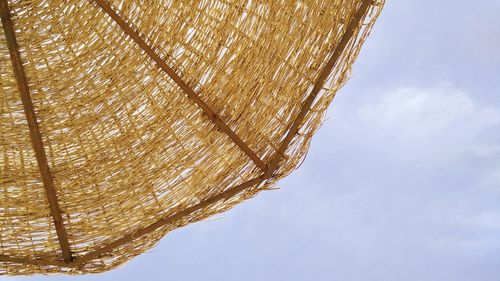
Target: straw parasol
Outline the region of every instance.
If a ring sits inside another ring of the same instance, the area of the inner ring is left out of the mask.
[[[200,0],[0,0],[1,26],[0,33],[0,274],[67,273],[74,274],[100,272],[114,268],[151,248],[170,231],[227,210],[263,190],[269,189],[298,166],[305,155],[309,144],[337,90],[346,82],[349,70],[383,5],[382,0]]]

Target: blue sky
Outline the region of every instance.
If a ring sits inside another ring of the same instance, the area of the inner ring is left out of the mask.
[[[353,70],[352,78],[336,97],[329,111],[328,118],[313,140],[309,154],[302,167],[280,183],[279,190],[265,192],[233,209],[210,220],[185,227],[168,234],[155,249],[133,260],[120,269],[101,274],[73,277],[64,276],[0,277],[1,280],[218,280],[321,280],[490,281],[500,281],[500,9],[500,2],[495,0],[472,1],[462,0],[394,0],[387,3]]]

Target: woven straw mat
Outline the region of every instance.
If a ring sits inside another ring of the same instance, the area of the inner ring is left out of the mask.
[[[271,188],[300,164],[306,153],[312,136],[321,124],[326,110],[338,89],[346,82],[350,68],[382,7],[383,1],[349,0],[203,0],[199,1],[151,0],[0,0],[2,19],[0,44],[0,274],[17,275],[40,273],[93,273],[109,270],[152,248],[170,231],[227,210],[262,191]]]

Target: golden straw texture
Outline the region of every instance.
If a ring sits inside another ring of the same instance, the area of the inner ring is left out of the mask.
[[[25,103],[21,102],[19,86],[22,80],[14,69],[9,29],[3,16],[0,40],[0,274],[14,275],[61,272],[75,274],[102,272],[116,267],[153,247],[169,231],[227,210],[236,204],[274,186],[279,179],[289,174],[305,156],[312,136],[321,124],[325,111],[339,88],[346,82],[350,68],[382,7],[384,1],[350,0],[203,0],[199,1],[149,0],[1,0],[3,15],[9,15],[40,135],[58,206],[51,203],[50,194],[33,138],[33,125],[28,122]],[[57,211],[64,222],[57,227]],[[64,235],[70,248],[65,250]]]

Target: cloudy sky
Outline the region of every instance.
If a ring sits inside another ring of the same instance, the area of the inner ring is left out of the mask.
[[[265,192],[212,220],[191,225],[170,234],[153,250],[133,260],[121,269],[102,274],[68,278],[68,276],[17,278],[0,277],[4,280],[207,280],[315,280],[496,281],[500,278],[500,0],[389,0],[354,67],[352,79],[339,93],[329,111],[328,118],[314,139],[308,156],[301,168],[279,184],[279,190]]]

